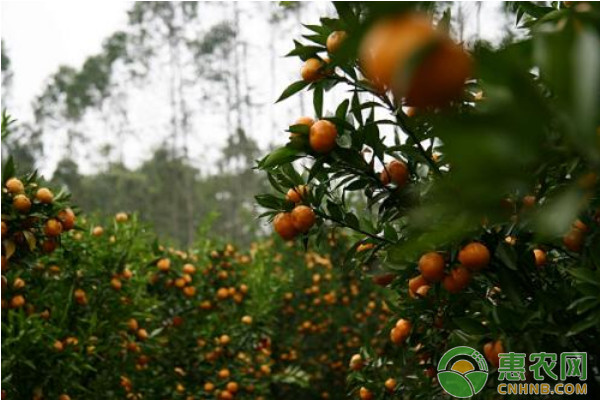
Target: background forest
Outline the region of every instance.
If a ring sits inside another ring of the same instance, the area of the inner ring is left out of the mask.
[[[82,211],[106,216],[121,211],[137,211],[142,219],[151,223],[163,238],[172,239],[184,246],[192,243],[198,230],[218,217],[220,222],[212,226],[208,234],[244,245],[266,229],[254,220],[258,214],[252,196],[266,188],[266,178],[252,170],[255,160],[266,151],[285,142],[288,136],[280,128],[312,108],[309,98],[301,94],[294,100],[273,106],[274,101],[288,81],[298,73],[296,62],[283,57],[289,49],[289,37],[301,35],[303,24],[315,22],[319,16],[335,13],[330,3],[199,3],[133,2],[127,12],[127,26],[105,38],[100,52],[89,55],[81,65],[63,65],[48,78],[31,105],[31,117],[17,113],[11,106],[14,74],[11,63],[11,42],[2,40],[2,102],[19,121],[17,132],[7,139],[2,154],[11,153],[22,171],[37,168],[57,186],[66,186],[73,195]],[[512,34],[514,27],[500,3],[483,6],[479,2],[455,6],[455,29],[462,40],[469,41],[487,35],[479,21],[487,15],[501,21],[504,28],[485,39],[499,41]]]

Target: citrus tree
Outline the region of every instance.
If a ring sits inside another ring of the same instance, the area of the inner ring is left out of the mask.
[[[2,245],[2,307],[25,308],[31,312],[25,293],[26,282],[20,277],[24,270],[33,269],[36,259],[43,255],[52,253],[59,247],[62,235],[74,228],[76,217],[68,202],[69,196],[67,192],[61,191],[55,195],[52,190],[45,185],[43,180],[33,171],[26,175],[17,177],[15,165],[13,160],[11,156],[2,166],[2,219],[1,223]],[[11,126],[15,122],[7,113],[3,111],[1,125],[3,141],[11,132]],[[8,279],[11,279],[11,285],[8,285]]]
[[[62,245],[51,254],[29,258],[29,264],[14,262],[3,273],[2,347],[3,393],[8,396],[38,399],[117,398],[254,399],[299,395],[305,398],[344,398],[344,391],[332,391],[331,383],[342,388],[348,368],[345,361],[357,352],[366,331],[372,334],[386,323],[379,313],[390,311],[369,282],[358,281],[352,272],[332,268],[342,260],[345,237],[331,237],[327,254],[311,252],[304,255],[280,241],[267,241],[255,244],[250,251],[238,251],[230,244],[217,244],[202,240],[191,250],[185,251],[158,244],[153,234],[133,216],[119,212],[112,220],[99,225],[80,215],[76,227],[62,238]],[[23,306],[11,299],[21,295],[26,302]]]
[[[3,166],[2,224],[2,397],[41,399],[115,398],[144,399],[180,398],[185,399],[261,399],[300,396],[304,398],[345,398],[345,393],[334,388],[343,386],[348,368],[346,360],[359,351],[363,336],[383,328],[389,309],[370,281],[360,281],[354,271],[337,269],[348,246],[346,235],[329,235],[321,253],[311,252],[305,254],[280,240],[261,240],[246,250],[237,250],[232,244],[215,243],[205,238],[209,225],[199,231],[200,240],[186,251],[159,243],[154,233],[134,215],[121,212],[109,220],[101,221],[71,210],[66,192],[49,189],[35,173],[17,177],[11,157]],[[373,338],[373,349],[380,349],[382,344]]]
[[[266,172],[276,194],[262,194],[255,197],[283,240],[302,239],[305,245],[320,246],[332,229],[342,228],[352,232],[355,242],[345,257],[345,264],[389,287],[386,294],[392,315],[379,335],[388,342],[383,353],[374,352],[366,337],[361,355],[351,363],[350,394],[362,398],[430,398],[443,395],[434,372],[441,355],[454,345],[468,345],[482,352],[492,367],[498,367],[498,354],[509,351],[532,352],[588,351],[588,369],[598,368],[600,305],[600,245],[598,179],[600,168],[600,7],[593,2],[507,3],[520,32],[493,45],[479,40],[467,47],[453,39],[451,13],[436,3],[339,3],[334,3],[338,16],[306,27],[308,31],[288,55],[299,59],[300,77],[283,91],[279,102],[305,89],[313,96],[314,116],[301,116],[288,127],[290,141],[259,161],[257,167]],[[483,397],[497,397],[493,377]],[[591,392],[598,389],[597,379],[589,382]]]

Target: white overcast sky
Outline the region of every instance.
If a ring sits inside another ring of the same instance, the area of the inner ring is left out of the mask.
[[[131,2],[121,1],[40,1],[15,0],[1,2],[0,12],[1,18],[0,32],[10,56],[14,73],[10,101],[11,114],[24,121],[31,118],[30,103],[40,92],[46,79],[62,64],[79,67],[87,56],[97,53],[101,48],[102,41],[112,33],[124,27],[127,21],[126,11],[131,7]],[[271,143],[283,144],[287,138],[284,130],[297,114],[297,104],[283,103],[276,106],[268,105],[274,100],[273,95],[264,89],[264,79],[275,79],[275,86],[278,93],[288,84],[298,78],[298,60],[278,58],[278,74],[276,78],[265,76],[265,65],[260,66],[260,47],[265,46],[264,23],[253,16],[249,16],[241,34],[249,41],[255,40],[259,62],[258,68],[253,68],[250,79],[259,90],[256,94],[265,105],[253,122],[256,126],[268,126],[267,114],[274,113],[281,121],[281,132],[270,129],[255,129],[250,133],[264,149]],[[132,127],[139,131],[144,139],[142,144],[137,138],[123,144],[128,155],[127,165],[133,167],[148,157],[160,141],[154,121],[146,117],[139,117]],[[505,22],[498,11],[499,2],[484,4],[481,22],[481,37],[489,39],[497,38]],[[195,148],[199,164],[206,162],[206,150],[218,154],[219,148],[223,146],[227,135],[223,133],[195,137]],[[47,164],[42,166],[42,171],[50,173],[60,157],[60,152],[51,150],[61,148],[64,144],[55,134]],[[476,30],[475,8],[474,1],[463,6],[467,21],[466,39]],[[328,4],[314,6],[321,12],[310,13],[310,18],[302,18],[304,23],[315,23],[320,14],[333,8]],[[84,171],[90,172],[94,171],[94,151],[90,150],[92,157],[85,157],[80,163]],[[292,47],[292,36],[277,49],[281,56]],[[207,120],[217,131],[223,127],[213,117]],[[101,146],[97,141],[93,146]],[[105,136],[100,132],[97,137]]]
[[[62,64],[77,66],[88,56],[100,50],[103,39],[126,23],[126,10],[130,7],[130,2],[110,1],[1,1],[1,35],[8,49],[14,73],[12,99],[15,112],[25,112],[31,101],[40,91],[44,80]]]

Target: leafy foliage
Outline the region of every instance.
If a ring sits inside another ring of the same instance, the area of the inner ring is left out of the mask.
[[[267,398],[288,396],[344,398],[344,393],[331,391],[331,381],[343,386],[347,361],[359,345],[358,334],[381,328],[377,310],[386,310],[382,297],[378,297],[372,283],[333,267],[343,256],[347,244],[345,236],[330,235],[326,254],[304,253],[280,241],[269,240],[251,244],[249,251],[237,251],[233,245],[209,240],[210,225],[199,227],[199,240],[187,252],[160,244],[154,233],[133,214],[120,212],[100,225],[83,213],[70,219],[63,216],[69,195],[62,192],[52,197],[40,196],[41,181],[34,172],[16,181],[12,157],[2,167],[2,365],[3,371],[2,396],[25,398],[96,398],[117,397],[159,399],[167,397],[204,398]],[[12,203],[18,195],[32,200],[27,211]],[[55,220],[60,232],[49,234],[47,221]],[[10,117],[4,116],[3,130],[10,125]]]
[[[296,81],[284,90],[279,102],[304,89],[312,93],[315,117],[335,123],[337,133],[335,149],[324,153],[313,150],[314,128],[302,131],[292,124],[288,130],[295,132],[289,144],[258,161],[258,168],[265,171],[274,189],[282,194],[256,196],[259,204],[268,209],[264,216],[290,212],[296,206],[284,197],[289,188],[307,184],[310,194],[301,200],[318,216],[315,226],[301,238],[318,246],[328,231],[339,227],[354,232],[356,241],[346,258],[349,268],[367,264],[371,274],[390,273],[395,277],[389,286],[390,306],[396,317],[412,321],[412,334],[403,337],[404,346],[393,346],[380,355],[363,345],[367,367],[349,376],[352,392],[370,392],[379,398],[394,396],[382,386],[389,376],[398,380],[397,393],[409,393],[411,398],[431,398],[443,395],[432,371],[443,351],[460,344],[481,349],[486,342],[501,341],[507,351],[567,351],[580,348],[597,354],[598,320],[597,273],[600,260],[597,255],[599,199],[598,182],[600,147],[598,140],[600,88],[597,71],[592,73],[600,60],[598,6],[592,3],[539,5],[529,2],[514,2],[509,6],[524,31],[523,38],[510,40],[497,46],[476,42],[470,50],[475,72],[458,97],[444,107],[406,108],[407,99],[395,87],[384,91],[365,75],[364,38],[371,27],[376,30],[396,15],[399,22],[405,13],[425,12],[424,4],[336,3],[339,18],[321,18],[321,25],[310,25],[304,43],[297,41],[288,56],[304,61],[313,58],[327,60],[318,79]],[[473,275],[467,287],[453,287],[456,265],[468,266],[464,252],[469,241],[482,244],[491,257],[485,268]],[[434,250],[443,256],[441,283],[426,280],[422,294],[406,289],[407,281],[423,270],[420,256]],[[411,78],[425,61],[419,53],[393,74]],[[324,113],[323,98],[333,86],[348,90],[345,98],[327,99],[338,104]],[[406,182],[390,176],[391,160],[397,160],[409,171]],[[334,31],[345,31],[346,38],[335,52],[326,44]],[[437,28],[448,28],[449,12],[445,12]],[[484,391],[484,397],[495,398],[495,388]],[[590,367],[599,365],[597,357],[590,357]],[[305,168],[301,175],[293,169],[301,165]],[[598,382],[589,383],[597,391]]]

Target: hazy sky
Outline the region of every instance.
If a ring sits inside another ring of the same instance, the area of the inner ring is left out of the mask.
[[[131,6],[131,2],[82,1],[78,2],[30,1],[3,1],[1,5],[2,22],[1,33],[11,59],[14,74],[10,102],[11,114],[21,120],[31,119],[31,101],[42,92],[44,81],[62,64],[80,67],[86,57],[98,52],[104,39],[117,30],[125,28],[127,23],[127,11]],[[272,106],[279,93],[288,84],[298,79],[300,66],[298,60],[282,57],[293,47],[292,40],[302,28],[297,23],[297,30],[286,37],[279,35],[276,47],[277,55],[277,76],[264,72],[269,70],[267,13],[259,14],[251,10],[255,5],[246,3],[240,7],[242,11],[240,36],[249,43],[249,77],[254,103],[263,105],[253,114],[253,127],[248,133],[258,141],[263,149],[273,142],[283,142],[288,138],[284,130],[297,117],[298,107],[291,104],[293,100],[283,104]],[[146,89],[141,95],[133,89],[130,104],[131,127],[138,134],[119,144],[127,155],[125,164],[132,168],[148,157],[168,133],[168,89],[161,86],[165,79]],[[203,133],[195,132],[191,140],[191,158],[198,166],[215,160],[225,143],[228,133],[224,131],[224,114],[208,110],[202,117],[201,125],[208,128]],[[97,122],[91,125],[85,124],[85,129],[91,139],[85,150],[92,153],[77,160],[84,171],[91,172],[104,161],[96,151],[107,141],[111,133],[109,128]],[[46,139],[47,165],[42,166],[42,172],[51,173],[60,158],[66,137],[63,132],[54,132]],[[316,23],[319,16],[332,8],[329,2],[322,2],[303,22]],[[281,121],[281,129],[271,129],[270,115],[275,114]],[[215,15],[206,15],[203,20],[217,22],[219,17]],[[277,3],[272,3],[272,7],[277,7]]]
[[[17,119],[26,120],[31,118],[30,103],[41,91],[45,80],[62,64],[80,67],[84,58],[100,51],[102,41],[115,31],[124,28],[127,22],[126,12],[131,6],[131,2],[117,1],[29,1],[19,0],[1,2],[1,34],[9,53],[14,74],[10,103],[11,112]],[[276,76],[269,76],[269,59],[267,51],[268,27],[264,14],[248,11],[243,17],[240,36],[250,44],[249,57],[250,61],[249,76],[254,101],[262,105],[256,110],[249,133],[264,148],[273,143],[282,144],[288,139],[284,131],[299,115],[298,102],[292,100],[276,105],[272,103],[285,86],[298,78],[299,60],[281,57],[292,47],[292,39],[299,36],[300,26],[296,32],[287,33],[278,39],[276,50],[278,55]],[[139,135],[119,144],[127,154],[126,165],[133,167],[148,157],[168,132],[168,119],[161,103],[168,95],[155,87],[151,96],[146,93],[132,103],[131,127]],[[192,137],[192,158],[199,167],[217,156],[227,137],[221,116],[208,112],[202,117],[202,126],[211,128]],[[109,140],[110,127],[94,124],[87,128],[93,138],[87,150],[90,154],[78,160],[84,171],[91,172],[103,161],[96,150]],[[492,2],[483,5],[480,29],[481,37],[489,39],[497,38],[505,21],[498,12],[499,2]],[[42,166],[42,172],[51,172],[60,158],[66,137],[58,132],[49,137],[47,164]],[[465,40],[473,35],[477,27],[474,1],[463,6],[466,23]],[[303,13],[302,23],[314,23],[325,12],[333,12],[329,2],[311,6],[318,10]],[[339,91],[326,95],[326,102],[339,102],[343,92]],[[311,106],[307,97],[305,110],[310,110]],[[277,128],[271,126],[275,116]]]
[[[0,10],[1,14],[1,35],[7,45],[14,71],[12,96],[15,113],[24,112],[29,103],[40,91],[44,80],[62,64],[78,66],[89,55],[100,50],[103,39],[126,23],[126,10],[130,7],[130,2],[108,1],[2,1]]]

